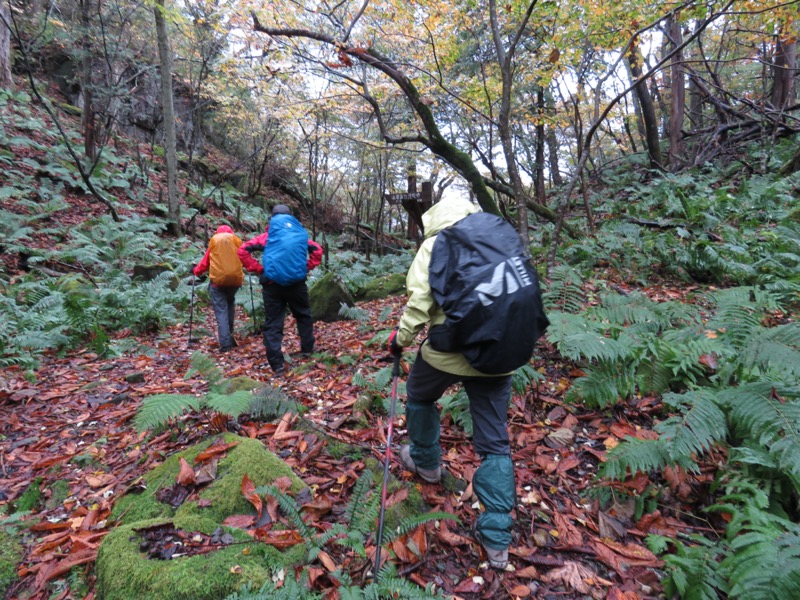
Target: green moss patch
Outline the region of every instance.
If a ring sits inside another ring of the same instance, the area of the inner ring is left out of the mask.
[[[355,295],[357,300],[362,301],[366,301],[384,298],[394,295],[403,294],[406,292],[406,275],[402,273],[396,273],[377,278],[372,280],[358,290]]]
[[[128,493],[117,501],[112,512],[112,518],[126,524],[148,519],[161,518],[171,518],[179,514],[193,514],[221,522],[229,515],[251,513],[254,509],[241,493],[241,484],[244,474],[257,486],[269,484],[281,477],[288,477],[293,481],[289,491],[296,493],[306,487],[286,463],[264,447],[260,441],[230,434],[226,434],[218,438],[206,441],[172,456],[144,477],[144,490],[140,493]],[[214,443],[236,443],[235,447],[228,450],[226,455],[219,460],[215,481],[202,489],[197,496],[210,506],[198,507],[197,501],[187,501],[177,509],[157,499],[159,491],[175,485],[181,457],[193,466],[195,457]]]
[[[135,530],[165,522],[165,520],[154,519],[120,526],[107,535],[100,547],[96,563],[97,581],[96,592],[100,600],[217,600],[238,591],[245,582],[257,589],[270,577],[273,570],[286,567],[301,560],[304,547],[300,545],[283,553],[269,546],[254,541],[243,531],[225,528],[233,535],[235,542],[210,553],[165,560],[150,560],[139,550],[140,538]],[[210,535],[219,526],[212,519],[186,515],[172,520],[175,526],[188,531],[198,531]]]
[[[131,599],[195,600],[224,598],[248,582],[257,589],[275,569],[295,564],[303,558],[304,547],[299,545],[282,552],[253,540],[242,530],[222,527],[234,536],[236,542],[207,553],[168,560],[149,559],[139,546],[142,540],[135,530],[167,522],[186,532],[198,532],[210,535],[219,528],[226,517],[238,514],[254,514],[254,508],[244,497],[241,490],[242,479],[246,474],[257,487],[273,483],[277,478],[286,477],[291,479],[290,493],[296,493],[307,487],[286,464],[257,440],[226,434],[173,455],[143,478],[143,482],[117,501],[111,516],[121,524],[108,534],[101,545],[97,561],[97,598],[126,600]],[[175,508],[159,499],[165,489],[175,486],[181,457],[193,466],[195,457],[214,443],[237,444],[219,459],[215,479],[190,500]]]
[[[24,549],[21,538],[17,529],[3,526],[0,520],[0,597],[5,597],[5,592],[17,579],[17,564],[21,561]]]

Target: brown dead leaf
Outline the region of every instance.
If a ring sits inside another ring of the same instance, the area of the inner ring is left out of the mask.
[[[255,491],[255,485],[245,473],[242,480],[241,487],[242,492],[245,497],[256,509],[259,521],[261,517],[263,509],[263,503],[262,499]]]
[[[336,571],[338,567],[332,558],[324,551],[320,551],[318,555],[319,560],[328,571],[328,572],[332,572]]]
[[[596,575],[589,569],[583,565],[573,561],[565,563],[563,567],[557,568],[550,571],[542,576],[542,581],[557,585],[563,585],[569,590],[573,590],[581,594],[590,594],[591,587],[586,580],[592,580]]]
[[[195,463],[199,463],[224,454],[230,449],[238,445],[236,442],[225,444],[215,444],[211,446],[197,455],[194,460]]]
[[[550,432],[544,439],[546,445],[555,449],[559,449],[572,444],[575,436],[572,430],[562,427]]]
[[[291,530],[267,531],[263,528],[259,528],[254,531],[254,536],[257,540],[281,550],[285,549],[303,542],[303,538],[297,531]]]
[[[179,471],[177,475],[177,483],[184,486],[190,487],[196,484],[196,476],[194,470],[182,456],[179,460]]]
[[[558,532],[558,537],[561,542],[567,545],[572,545],[579,546],[583,544],[583,538],[580,532],[563,513],[555,512],[554,519]]]
[[[507,589],[508,593],[513,597],[522,598],[528,597],[531,593],[530,587],[522,584],[515,584],[511,589]]]

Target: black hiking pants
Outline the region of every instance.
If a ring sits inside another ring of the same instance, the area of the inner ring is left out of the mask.
[[[296,320],[301,347],[301,352],[311,354],[314,350],[315,340],[313,330],[313,321],[310,308],[308,290],[305,280],[288,286],[282,286],[272,282],[268,282],[263,285],[263,300],[265,312],[265,319],[263,335],[267,359],[274,372],[284,369],[284,357],[282,349],[282,342],[284,334],[284,323],[287,307]]]

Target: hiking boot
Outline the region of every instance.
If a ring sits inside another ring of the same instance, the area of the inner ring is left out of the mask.
[[[408,470],[419,475],[424,481],[431,483],[439,483],[441,480],[441,468],[440,466],[433,469],[424,469],[416,466],[410,454],[410,445],[402,445],[399,451],[399,457],[404,467]]]
[[[477,523],[473,523],[472,529],[474,538],[480,545],[486,554],[490,566],[495,569],[500,570],[505,570],[508,565],[508,549],[497,550],[489,547],[484,544],[481,534],[478,532],[476,527]]]
[[[287,370],[285,365],[281,365],[280,367],[274,368],[273,367],[273,371],[274,375],[283,375],[285,374]]]

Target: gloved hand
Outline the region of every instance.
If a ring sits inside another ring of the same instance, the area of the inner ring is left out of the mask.
[[[394,328],[387,341],[387,345],[390,352],[393,356],[401,356],[403,349],[397,342],[397,338],[398,328]]]

